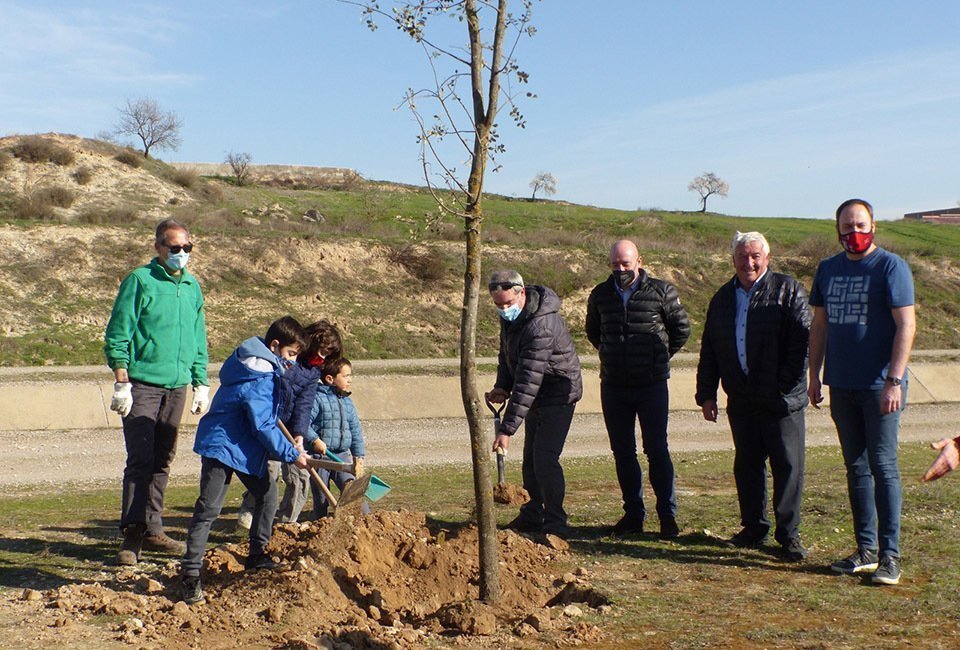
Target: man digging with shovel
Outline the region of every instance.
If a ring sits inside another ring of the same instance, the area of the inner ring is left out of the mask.
[[[519,515],[509,523],[508,527],[521,532],[552,534],[564,538],[568,536],[567,515],[563,507],[565,480],[559,460],[572,420],[576,402],[583,396],[580,363],[569,331],[559,312],[561,301],[555,292],[543,286],[525,286],[520,273],[511,270],[495,271],[490,277],[488,288],[501,320],[499,357],[495,387],[484,396],[490,403],[501,404],[509,398],[509,402],[493,444],[493,451],[507,450],[511,437],[524,421],[524,442],[522,467],[523,485],[530,495],[530,501],[521,507]]]

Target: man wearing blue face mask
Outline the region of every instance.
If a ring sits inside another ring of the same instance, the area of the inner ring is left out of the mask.
[[[189,384],[193,385],[192,412],[198,414],[206,410],[209,400],[209,388],[206,371],[208,358],[203,298],[199,283],[186,269],[193,246],[186,225],[168,218],[157,226],[154,245],[157,255],[151,262],[134,270],[121,283],[106,330],[104,352],[116,381],[110,408],[121,415],[127,456],[122,483],[122,505],[120,528],[124,536],[117,559],[119,565],[136,565],[142,549],[182,553],[184,545],[172,539],[164,532],[162,518],[165,490],[176,449],[177,435]]]
[[[651,277],[641,267],[642,259],[634,242],[620,239],[611,246],[609,262],[612,273],[606,281],[596,286],[589,296],[585,326],[587,338],[598,351],[601,365],[601,404],[623,500],[624,515],[610,530],[611,534],[619,536],[643,533],[646,512],[642,496],[642,471],[637,457],[636,422],[640,423],[643,451],[648,458],[650,479],[656,499],[656,508],[660,524],[660,537],[666,539],[678,537],[674,480],[674,470],[667,443],[670,360],[683,346],[690,334],[689,320],[674,286],[668,282]]]
[[[520,508],[520,514],[507,526],[518,531],[553,534],[564,538],[568,535],[567,515],[564,510],[565,480],[559,460],[573,417],[575,405],[582,395],[580,363],[569,331],[559,312],[561,301],[553,290],[540,286],[524,286],[523,278],[515,271],[505,270],[492,273],[487,287],[500,318],[500,347],[495,387],[484,396],[495,405],[510,399],[493,444],[493,451],[508,449],[510,438],[524,422],[524,438],[522,470],[524,488],[529,492],[531,500]]]

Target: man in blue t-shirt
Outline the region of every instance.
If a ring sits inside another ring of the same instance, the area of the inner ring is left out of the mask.
[[[836,210],[836,227],[844,252],[821,261],[816,272],[809,302],[814,311],[809,344],[809,398],[815,406],[822,402],[820,371],[823,366],[823,384],[830,385],[830,407],[842,450],[858,548],[853,554],[830,565],[838,573],[853,574],[873,571],[873,584],[898,585],[901,575],[899,545],[901,486],[897,455],[899,421],[907,393],[907,365],[916,329],[912,273],[903,259],[874,245],[875,224],[872,206],[862,199],[849,199]]]

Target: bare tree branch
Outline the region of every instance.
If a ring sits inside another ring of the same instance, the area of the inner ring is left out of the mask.
[[[115,134],[137,136],[143,144],[144,157],[148,159],[151,148],[177,150],[181,144],[180,133],[182,122],[175,113],[162,111],[157,102],[151,98],[142,97],[134,100],[127,99],[125,105],[119,108],[120,120],[115,129]]]
[[[716,194],[722,197],[726,197],[729,190],[728,184],[712,172],[703,172],[705,173],[695,178],[688,184],[688,191],[694,191],[698,192],[701,198],[701,207],[700,212],[705,212],[707,199],[712,195]]]

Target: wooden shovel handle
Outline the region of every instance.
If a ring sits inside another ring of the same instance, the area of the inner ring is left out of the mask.
[[[336,507],[338,503],[336,499],[318,473],[313,467],[308,466],[308,472],[315,483],[324,494],[330,504]],[[294,439],[282,421],[278,420],[277,424],[280,430],[291,444],[295,444]]]

